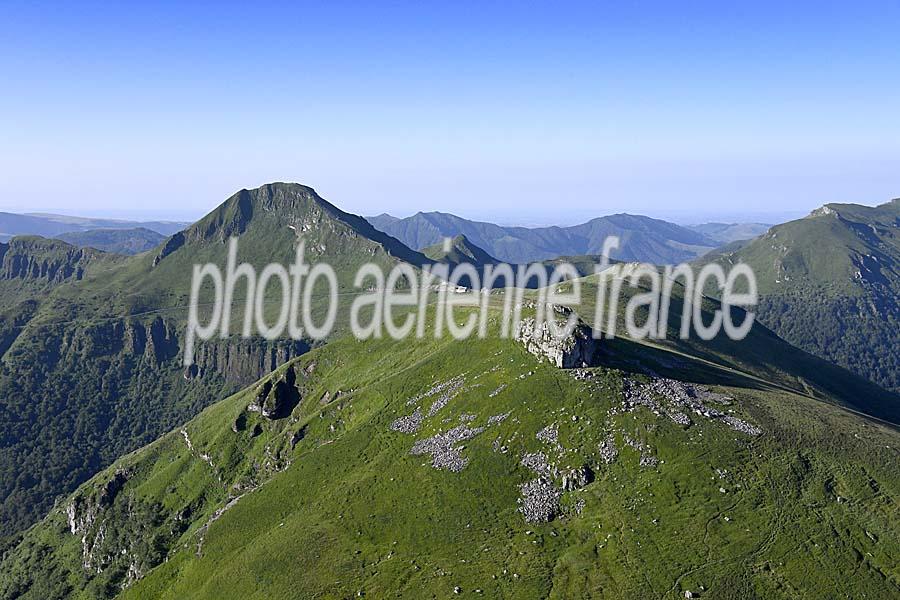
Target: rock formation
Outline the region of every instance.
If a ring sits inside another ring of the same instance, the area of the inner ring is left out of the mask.
[[[595,366],[599,355],[599,341],[593,337],[593,330],[579,318],[570,334],[559,338],[547,320],[537,323],[534,318],[526,318],[521,321],[515,333],[515,339],[523,344],[530,353],[542,359],[547,358],[554,366],[565,369]],[[554,306],[554,311],[566,318],[572,313],[569,308]],[[562,330],[564,323],[557,321],[557,327]]]

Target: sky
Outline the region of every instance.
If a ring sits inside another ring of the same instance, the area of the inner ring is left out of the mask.
[[[827,202],[881,203],[900,195],[900,2],[759,2],[645,2],[535,3],[465,2],[191,3],[0,3],[0,210],[57,212],[82,215],[191,220],[200,217],[237,190],[273,181],[301,181],[344,210],[365,215],[437,210],[507,224],[570,224],[614,212],[639,213],[686,223],[714,220],[777,222],[802,215]]]

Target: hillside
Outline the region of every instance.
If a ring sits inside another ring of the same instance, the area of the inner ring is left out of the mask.
[[[730,248],[704,258],[728,265],[740,262],[747,262],[755,270],[761,297],[759,317],[762,322],[796,346],[845,367],[889,389],[900,390],[900,237],[900,199],[877,207],[870,207],[848,204],[828,204],[805,218],[773,227],[769,232],[744,247]]]
[[[499,260],[515,264],[548,260],[564,255],[580,255],[601,254],[604,241],[610,234],[621,237],[621,247],[611,255],[614,259],[627,261],[639,261],[661,264],[677,263],[693,259],[721,245],[702,234],[674,224],[648,217],[623,214],[601,217],[577,226],[532,228],[499,226],[491,223],[472,221],[449,214],[436,212],[420,213],[401,220],[386,214],[368,218],[373,225],[412,248],[420,249],[440,243],[445,238],[463,235],[472,243]]]
[[[428,259],[372,228],[364,219],[338,210],[307,187],[295,184],[275,184],[238,192],[197,223],[167,239],[157,250],[127,258],[40,238],[18,238],[0,248],[5,253],[0,274],[0,342],[0,432],[0,540],[29,525],[49,509],[57,495],[67,493],[122,454],[144,445],[212,402],[251,383],[309,347],[309,341],[265,340],[260,337],[216,339],[198,346],[195,367],[186,371],[181,364],[193,264],[212,262],[224,266],[229,236],[240,237],[240,258],[260,269],[271,261],[292,264],[300,235],[307,245],[307,261],[324,260],[336,267],[342,288],[347,287],[358,265],[372,261],[388,267],[400,259],[420,264]],[[243,318],[243,303],[232,313],[235,324]],[[246,293],[239,287],[235,299]]]
[[[799,393],[738,383],[729,373],[674,354],[647,367],[605,364],[589,369],[558,370],[514,340],[427,338],[404,341],[340,339],[290,362],[242,392],[212,406],[147,447],[122,458],[56,506],[0,562],[0,598],[121,598],[448,597],[457,594],[499,598],[685,598],[685,592],[718,599],[841,597],[894,598],[900,589],[900,480],[896,471],[899,432]]]
[[[166,237],[154,231],[141,227],[129,229],[95,229],[59,234],[57,238],[78,247],[88,247],[119,254],[130,255],[138,254],[154,248],[160,244]]]

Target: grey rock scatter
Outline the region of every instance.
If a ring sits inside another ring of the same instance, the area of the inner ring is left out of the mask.
[[[489,426],[500,423],[507,419],[511,414],[511,412],[495,415],[489,417],[487,422]]]
[[[536,434],[536,438],[540,441],[557,449],[562,451],[562,447],[559,443],[558,438],[558,425],[554,423],[555,424],[548,425]]]
[[[427,454],[432,456],[432,466],[437,469],[444,469],[453,472],[459,472],[467,466],[469,460],[462,455],[462,449],[459,444],[475,437],[484,431],[484,427],[470,428],[464,424],[450,430],[416,442],[411,449],[411,454],[419,456]]]
[[[545,477],[540,477],[520,485],[521,496],[517,501],[519,505],[517,510],[522,514],[527,522],[547,522],[553,519],[559,512],[560,506],[561,490],[553,485],[552,481]]]
[[[546,455],[542,453],[527,453],[522,457],[521,464],[535,473],[542,476],[549,478],[555,475],[555,468],[552,468]]]
[[[416,408],[416,410],[410,415],[398,418],[390,424],[390,430],[402,433],[411,434],[417,433],[421,426],[424,420],[421,408]]]
[[[614,436],[610,434],[599,447],[599,452],[601,460],[606,464],[611,464],[618,458],[618,450],[616,446]]]
[[[495,397],[507,388],[507,384],[502,384],[499,386],[491,392],[489,393],[489,397],[491,398]]]

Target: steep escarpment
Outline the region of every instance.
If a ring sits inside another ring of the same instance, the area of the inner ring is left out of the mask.
[[[90,324],[54,324],[35,321],[14,331],[14,340],[3,356],[0,379],[4,402],[0,417],[3,445],[0,464],[0,520],[4,537],[13,533],[49,509],[56,494],[68,492],[117,457],[147,443],[216,399],[238,390],[308,349],[301,341],[268,342],[261,339],[216,340],[200,346],[195,367],[186,372],[181,363],[184,330],[177,321],[152,317],[112,320]]]
[[[98,250],[74,246],[67,243],[34,236],[16,237],[7,243],[0,245],[0,279],[5,280],[16,279],[39,280],[51,283],[60,283],[71,278],[78,280],[83,278],[87,270],[93,263],[111,260]]]

